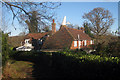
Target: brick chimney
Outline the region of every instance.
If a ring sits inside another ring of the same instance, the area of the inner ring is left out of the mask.
[[[52,33],[53,35],[56,31],[56,24],[53,18],[52,29]]]

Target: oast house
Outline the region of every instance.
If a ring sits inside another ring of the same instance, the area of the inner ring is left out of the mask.
[[[26,35],[24,39],[21,43],[22,46],[15,49],[19,50],[28,51],[29,51],[33,49],[38,50],[46,50],[63,49],[67,48],[72,49],[79,49],[88,47],[90,47],[88,46],[93,44],[93,40],[84,32],[84,28],[80,27],[82,28],[80,30],[67,27],[66,22],[66,16],[65,16],[59,30],[57,32],[56,29],[56,24],[53,19],[52,27],[52,31],[48,32],[40,33],[30,33]]]

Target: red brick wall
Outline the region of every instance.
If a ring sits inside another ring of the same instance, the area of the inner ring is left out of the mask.
[[[85,41],[81,41],[81,44],[80,48],[84,48],[89,46],[90,45],[90,41],[88,40],[86,40],[87,45],[85,47],[84,42]],[[77,43],[77,47],[74,47],[74,40],[71,45],[70,49],[78,49],[78,40]]]

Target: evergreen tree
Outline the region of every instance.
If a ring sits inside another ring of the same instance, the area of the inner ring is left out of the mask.
[[[91,37],[93,37],[93,33],[92,35],[91,31],[89,27],[89,25],[86,21],[83,25],[85,30],[85,33],[89,35]]]
[[[8,39],[8,34],[6,32],[6,34],[2,32],[2,62],[4,66],[5,62],[9,59],[10,48],[7,41]]]

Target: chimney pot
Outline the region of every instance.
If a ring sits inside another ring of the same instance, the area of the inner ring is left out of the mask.
[[[54,20],[53,18],[53,22],[54,24]]]
[[[84,28],[83,27],[79,28],[83,31],[84,34]]]

